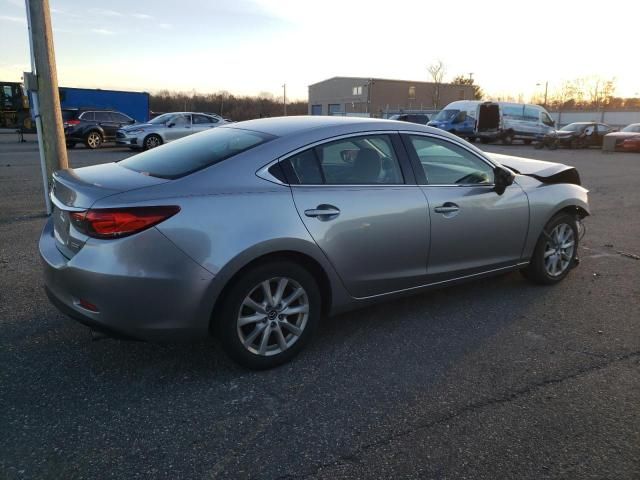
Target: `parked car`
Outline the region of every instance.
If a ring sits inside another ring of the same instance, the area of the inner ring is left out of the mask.
[[[640,152],[640,136],[636,136],[632,138],[628,138],[623,141],[621,148],[623,151],[634,152]]]
[[[407,113],[405,114],[396,114],[389,117],[390,120],[394,120],[415,123],[425,125],[430,121],[429,115],[422,113]]]
[[[160,115],[146,123],[120,129],[116,135],[116,144],[125,145],[133,149],[147,150],[186,136],[229,123],[221,117],[210,114],[191,112],[174,112]]]
[[[129,126],[135,124],[135,120],[120,112],[112,110],[88,109],[79,109],[71,108],[62,110],[63,124],[66,144],[68,148],[73,148],[78,143],[84,143],[89,149],[96,149],[101,147],[103,143],[115,141],[116,135],[116,131],[124,126]]]
[[[623,149],[623,144],[626,139],[636,138],[640,136],[640,123],[635,123],[629,125],[625,127],[619,131],[615,131],[611,133],[605,135],[606,138],[614,138],[615,145],[614,146],[615,149]],[[633,144],[633,142],[630,143]]]
[[[375,119],[315,116],[270,118],[225,125],[116,162],[55,172],[51,197],[55,208],[40,237],[39,250],[43,261],[46,290],[53,303],[80,322],[108,334],[148,340],[202,337],[214,332],[230,356],[248,368],[270,368],[288,360],[308,343],[321,317],[432,288],[520,269],[529,280],[544,284],[557,284],[577,265],[580,220],[589,214],[588,197],[575,168],[560,164],[485,153],[456,136],[426,126]]]
[[[430,121],[428,125],[453,133],[471,140],[480,139],[484,144],[494,140],[500,140],[505,144],[511,144],[515,140],[521,140],[526,144],[530,144],[534,140],[554,130],[555,122],[544,108],[538,105],[504,102],[460,101],[456,101],[449,104]]]
[[[605,124],[593,122],[574,122],[563,127],[544,136],[541,141],[541,144],[547,145],[553,148],[560,146],[568,148],[588,148],[594,146],[602,147],[603,137],[616,130],[612,127]]]

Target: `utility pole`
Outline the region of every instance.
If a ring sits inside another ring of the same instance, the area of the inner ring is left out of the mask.
[[[26,6],[31,52],[31,75],[32,81],[29,89],[36,89],[32,94],[34,113],[35,117],[42,164],[47,213],[51,214],[51,207],[48,196],[50,179],[55,170],[68,168],[68,162],[59,97],[49,2],[49,0],[25,0]]]
[[[547,104],[548,88],[548,81],[545,82],[545,86],[544,101],[543,105],[546,109]],[[537,86],[541,86],[541,83],[539,83],[535,85]]]
[[[284,116],[287,116],[287,108],[286,89],[286,83],[285,83],[282,85],[283,89],[283,102]]]

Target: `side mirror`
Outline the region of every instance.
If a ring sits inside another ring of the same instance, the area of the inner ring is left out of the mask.
[[[513,184],[515,176],[511,171],[503,167],[496,167],[494,170],[494,176],[495,190],[498,195],[502,195],[505,191],[507,187]]]

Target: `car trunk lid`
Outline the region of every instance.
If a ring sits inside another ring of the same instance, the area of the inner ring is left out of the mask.
[[[87,239],[86,235],[74,227],[74,214],[81,214],[90,208],[97,201],[106,197],[127,191],[156,185],[167,182],[168,180],[148,176],[120,166],[116,163],[111,163],[76,169],[68,169],[54,172],[51,194],[53,205],[52,217],[54,224],[54,234],[58,249],[68,258],[72,258],[83,246]]]

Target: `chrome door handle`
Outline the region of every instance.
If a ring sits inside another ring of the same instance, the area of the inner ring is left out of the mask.
[[[459,211],[459,207],[455,204],[448,202],[441,206],[439,206],[434,208],[435,213],[451,213]]]
[[[325,217],[336,216],[340,214],[340,210],[334,206],[324,205],[320,205],[315,209],[308,209],[303,212],[308,217]]]

